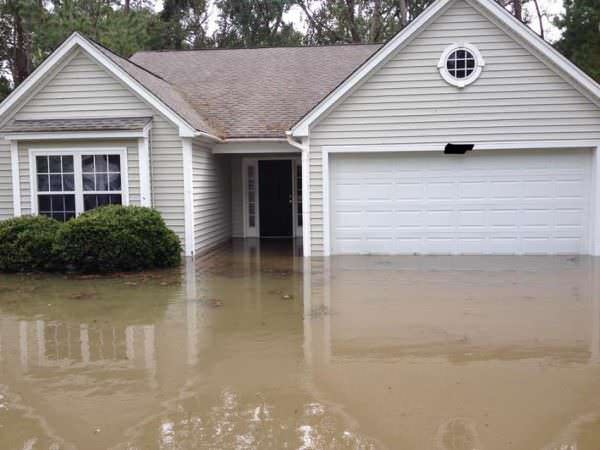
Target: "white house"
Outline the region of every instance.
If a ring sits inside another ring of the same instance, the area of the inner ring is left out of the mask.
[[[107,202],[155,207],[184,242],[187,255],[205,251],[232,237],[302,237],[305,257],[338,254],[600,254],[600,86],[492,0],[438,0],[386,45],[140,52],[128,60],[75,33],[0,105],[0,219],[26,214],[46,214],[63,220]]]

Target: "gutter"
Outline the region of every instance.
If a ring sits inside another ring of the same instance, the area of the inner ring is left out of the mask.
[[[292,146],[298,149],[303,153],[308,153],[309,148],[301,143],[294,139],[291,131],[286,131],[285,133],[287,142]]]

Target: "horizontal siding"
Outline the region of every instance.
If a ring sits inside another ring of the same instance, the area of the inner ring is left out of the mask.
[[[177,234],[183,244],[185,241],[185,221],[183,169],[183,157],[182,142],[176,127],[159,115],[155,115],[151,135],[151,169],[152,203],[154,208],[161,212],[166,224]]]
[[[195,249],[196,253],[200,253],[230,239],[232,234],[232,203],[231,160],[225,156],[214,155],[210,149],[198,141],[194,141],[192,152],[193,179],[194,219],[194,227]]]
[[[3,136],[0,136],[0,220],[7,219],[13,215],[12,178],[11,172],[12,168],[11,162],[10,147],[7,141],[4,140]]]
[[[131,92],[124,84],[116,79],[106,70],[88,56],[82,50],[78,50],[69,63],[44,85],[42,89],[26,102],[15,116],[16,119],[37,119],[87,117],[114,117],[137,116],[152,116],[153,112],[148,105]]]
[[[151,177],[153,206],[161,213],[168,226],[176,232],[183,243],[184,236],[184,212],[182,146],[177,127],[167,120],[129,90],[127,86],[115,78],[111,74],[82,51],[78,50],[64,67],[28,100],[15,116],[16,119],[38,119],[59,118],[153,116],[153,125],[151,133]],[[131,141],[128,156],[130,188],[130,203],[139,205],[139,167],[137,149],[137,144]],[[27,162],[21,165],[21,183],[24,212],[30,211],[30,199],[28,161],[27,151],[23,148],[20,152],[20,160]],[[106,141],[87,145],[105,146]],[[64,142],[63,146],[72,146],[72,142]]]
[[[138,150],[137,140],[127,140],[125,141],[88,141],[62,142],[23,142],[19,143],[19,162],[21,189],[21,205],[23,214],[31,214],[32,209],[31,204],[30,169],[29,153],[32,148],[48,150],[54,149],[58,150],[65,149],[92,149],[127,148],[127,169],[129,185],[129,201],[131,205],[140,205],[140,186],[139,173]]]
[[[442,146],[449,142],[522,142],[588,140],[600,141],[600,109],[497,26],[464,1],[458,1],[419,34],[406,48],[402,49],[311,130],[310,169],[312,254],[319,255],[323,252],[322,147],[332,145],[416,145],[434,144]],[[480,78],[474,83],[461,90],[447,84],[438,73],[437,64],[443,51],[449,44],[467,42],[478,46],[486,64]]]

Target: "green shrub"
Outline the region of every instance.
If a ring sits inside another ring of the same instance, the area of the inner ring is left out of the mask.
[[[57,236],[56,247],[66,267],[77,271],[88,272],[110,272],[139,270],[153,268],[171,267],[179,264],[181,260],[181,248],[178,237],[166,226],[158,211],[146,208],[129,206],[125,207],[113,205],[91,210],[64,224]]]
[[[0,222],[0,271],[9,272],[48,271],[61,269],[60,263],[55,252],[55,243],[57,234],[62,226],[61,222],[42,216],[25,216]]]

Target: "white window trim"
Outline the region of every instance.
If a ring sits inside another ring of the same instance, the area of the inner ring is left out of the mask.
[[[438,69],[443,79],[449,84],[456,87],[463,88],[476,81],[482,73],[485,62],[477,47],[472,44],[464,42],[466,43],[455,43],[448,46],[443,51],[438,64]],[[466,50],[472,54],[475,60],[475,66],[473,72],[467,77],[462,79],[452,76],[447,69],[447,60],[450,54],[458,50],[462,50],[462,49]]]
[[[79,160],[82,155],[94,155],[98,154],[119,155],[121,159],[121,186],[122,204],[125,206],[129,205],[129,192],[128,169],[127,149],[122,147],[92,148],[86,148],[79,147],[75,148],[41,148],[29,149],[30,200],[31,202],[31,215],[38,215],[37,195],[41,193],[37,190],[36,156],[52,156],[56,155],[63,156],[67,155],[79,156]],[[81,165],[74,159],[75,188],[76,214],[79,215],[84,212],[83,203],[83,194]]]

